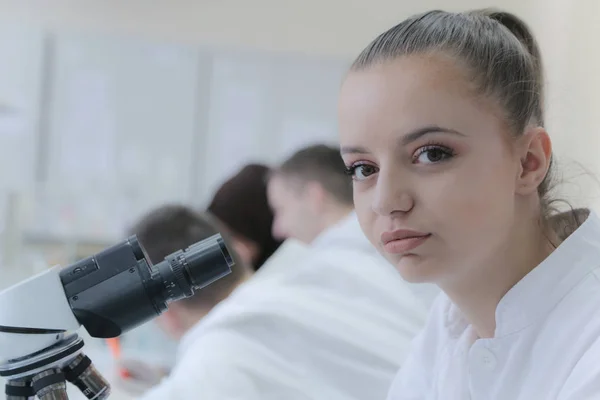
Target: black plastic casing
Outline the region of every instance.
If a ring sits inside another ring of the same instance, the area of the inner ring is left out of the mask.
[[[220,235],[215,235],[183,250],[173,253],[160,263],[153,266],[135,235],[126,240],[95,255],[77,262],[63,269],[59,274],[72,311],[77,319],[93,338],[111,338],[116,337],[156,317],[167,309],[168,303],[193,295],[196,291],[229,274],[234,264],[231,256]]]

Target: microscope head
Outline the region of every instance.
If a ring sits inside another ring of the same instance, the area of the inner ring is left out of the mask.
[[[153,265],[135,236],[130,238],[91,257],[87,258],[65,268],[56,267],[0,292],[0,375],[14,382],[26,381],[31,384],[39,374],[44,374],[40,382],[54,382],[61,373],[68,377],[70,365],[79,360],[77,371],[83,373],[85,365],[89,374],[93,367],[81,353],[83,342],[74,332],[83,326],[93,338],[110,338],[117,337],[159,315],[167,309],[169,303],[192,295],[197,291],[232,272],[233,260],[220,235],[215,235],[196,244],[167,256],[163,262]],[[54,370],[58,375],[47,375]]]

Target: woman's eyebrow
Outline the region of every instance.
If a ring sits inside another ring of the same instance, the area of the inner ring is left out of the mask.
[[[405,146],[417,140],[426,135],[436,133],[446,133],[454,135],[462,136],[466,136],[462,133],[453,129],[440,127],[441,126],[432,125],[431,126],[427,126],[417,129],[406,134],[401,137],[400,140],[401,145]],[[355,146],[341,146],[340,151],[341,155],[354,154],[366,154],[370,153],[365,147]]]
[[[405,146],[417,140],[426,135],[434,133],[447,133],[455,135],[464,136],[464,134],[452,129],[442,127],[433,125],[431,126],[426,126],[413,131],[407,134],[402,136],[400,140],[402,145]]]

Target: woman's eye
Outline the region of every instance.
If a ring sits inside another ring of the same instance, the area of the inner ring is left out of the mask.
[[[371,175],[377,172],[377,168],[371,165],[365,164],[358,164],[347,168],[347,172],[353,179],[358,181],[366,179]]]
[[[421,164],[429,164],[438,163],[446,160],[450,158],[454,155],[452,150],[448,148],[441,146],[426,146],[419,149],[413,158],[413,162]]]

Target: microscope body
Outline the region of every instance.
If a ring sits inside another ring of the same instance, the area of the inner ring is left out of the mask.
[[[62,336],[64,332],[77,330],[81,325],[77,320],[71,310],[60,279],[60,267],[55,267],[51,269],[11,287],[0,293],[0,365],[6,362],[40,350],[55,344]]]
[[[93,338],[117,337],[159,315],[167,309],[169,303],[192,295],[198,290],[230,273],[233,261],[220,235],[215,235],[186,249],[173,253],[154,266],[135,236],[104,251],[65,268],[55,267],[0,292],[0,375],[8,380],[6,395],[11,400],[30,399],[36,396],[42,400],[66,399],[66,381],[73,383],[90,399],[106,399],[110,393],[110,386],[95,369],[90,359],[82,353],[83,341],[75,333],[82,325]]]

